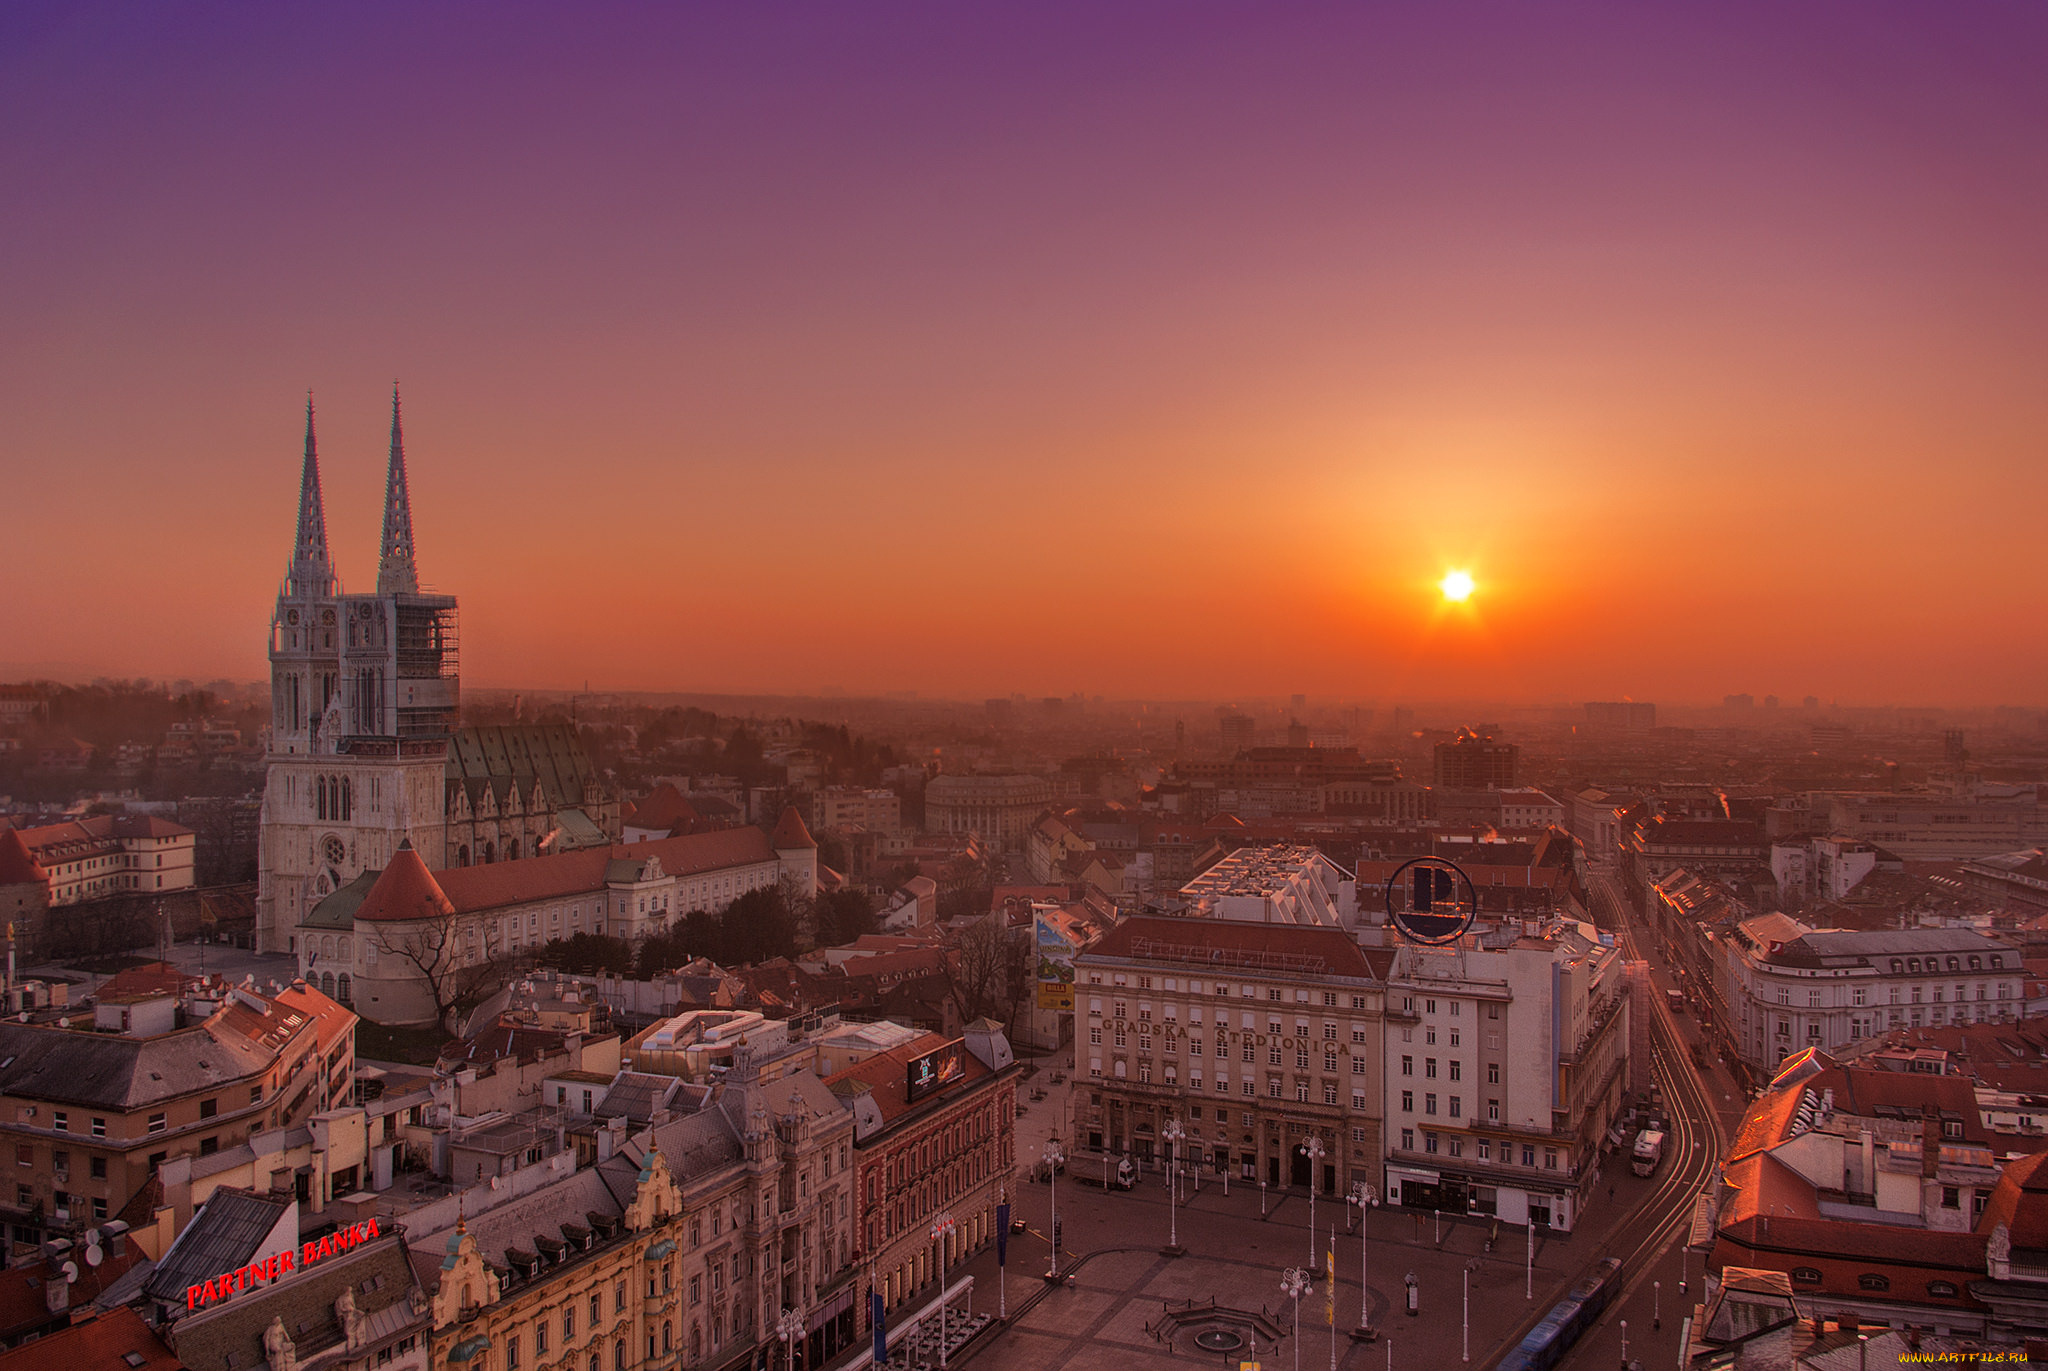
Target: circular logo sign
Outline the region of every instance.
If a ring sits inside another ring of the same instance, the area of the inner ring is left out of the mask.
[[[1437,946],[1453,943],[1469,929],[1477,912],[1476,891],[1466,873],[1452,862],[1434,857],[1421,857],[1404,862],[1385,883],[1385,898],[1389,921],[1401,936],[1417,944]]]

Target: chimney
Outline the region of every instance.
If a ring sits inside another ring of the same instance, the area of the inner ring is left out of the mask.
[[[1862,1190],[1875,1196],[1877,1188],[1875,1183],[1874,1160],[1874,1140],[1872,1132],[1868,1127],[1863,1127],[1860,1135],[1862,1170]]]
[[[1923,1179],[1931,1179],[1937,1176],[1940,1147],[1941,1126],[1939,1117],[1933,1106],[1923,1106],[1923,1140],[1921,1172]]]
[[[125,1255],[129,1230],[129,1225],[123,1220],[115,1219],[101,1226],[102,1238],[108,1256],[117,1258]]]

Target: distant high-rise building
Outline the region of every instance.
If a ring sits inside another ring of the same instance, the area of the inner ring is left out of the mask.
[[[1515,786],[1519,749],[1515,744],[1497,741],[1490,732],[1461,729],[1454,740],[1435,745],[1434,783],[1440,789],[1463,790],[1507,789]]]
[[[1723,708],[1734,710],[1748,710],[1754,708],[1755,702],[1753,695],[1746,693],[1724,695]]]
[[[1627,701],[1613,702],[1588,702],[1584,706],[1588,728],[1634,732],[1646,732],[1656,727],[1656,707],[1654,703]]]
[[[1255,721],[1249,716],[1237,713],[1223,715],[1219,725],[1222,748],[1226,756],[1233,756],[1254,746],[1255,732]]]

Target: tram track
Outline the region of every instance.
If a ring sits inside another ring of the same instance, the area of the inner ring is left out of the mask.
[[[1624,1286],[1608,1303],[1609,1318],[1638,1290],[1673,1239],[1689,1227],[1696,1197],[1713,1175],[1723,1148],[1719,1119],[1706,1086],[1693,1065],[1663,997],[1652,980],[1649,1000],[1652,1077],[1659,1085],[1669,1137],[1665,1163],[1653,1192],[1605,1242],[1599,1256],[1621,1256]],[[1591,883],[1610,911],[1610,926],[1625,957],[1641,962],[1630,906],[1611,875],[1596,872]],[[1554,1305],[1560,1293],[1585,1273],[1574,1269],[1531,1309],[1528,1317],[1504,1339],[1487,1365],[1494,1365],[1518,1344]],[[1611,1165],[1628,1165],[1626,1149],[1615,1152]],[[1576,1349],[1561,1357],[1558,1366],[1570,1368]],[[1583,1348],[1590,1339],[1582,1337],[1576,1347]]]

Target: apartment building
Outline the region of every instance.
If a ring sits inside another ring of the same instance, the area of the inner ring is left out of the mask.
[[[309,987],[299,984],[275,994],[215,986],[187,995],[178,1011],[199,1021],[172,1029],[173,1018],[144,1018],[144,1031],[163,1023],[169,1031],[96,1032],[15,1022],[0,1023],[0,1146],[12,1150],[14,1185],[0,1190],[0,1215],[14,1250],[115,1217],[166,1161],[183,1156],[203,1158],[242,1145],[253,1132],[290,1129],[347,1100],[353,1073],[354,1014]]]
[[[1626,1082],[1630,1005],[1623,959],[1617,950],[1586,938],[1583,925],[1559,919],[1536,932],[1511,932],[1487,946],[1448,948],[1400,947],[1387,978],[1384,1045],[1386,1201],[1415,1208],[1478,1214],[1570,1231],[1583,1207],[1602,1140],[1620,1110]]]
[[[1382,1022],[1389,951],[1361,948],[1341,929],[1215,919],[1140,916],[1126,920],[1076,956],[1075,1131],[1088,1149],[1155,1162],[1165,1157],[1161,1134],[1170,1118],[1182,1121],[1184,1162],[1212,1174],[1338,1193],[1357,1180],[1380,1182]],[[1320,1171],[1305,1148],[1311,1138],[1321,1141]]]

